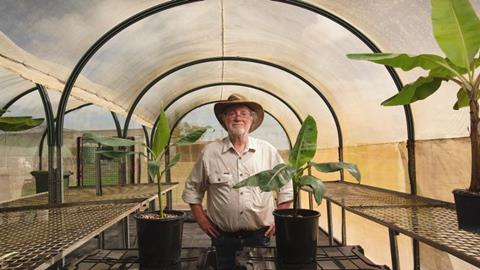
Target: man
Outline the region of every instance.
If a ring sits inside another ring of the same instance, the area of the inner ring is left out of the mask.
[[[201,229],[212,238],[212,245],[216,247],[218,269],[235,270],[235,252],[239,250],[244,246],[269,246],[269,237],[273,235],[275,230],[272,212],[275,206],[271,192],[261,192],[258,187],[245,187],[234,189],[234,185],[248,177],[264,170],[271,169],[276,165],[283,162],[277,150],[268,142],[250,137],[249,133],[258,128],[263,121],[264,113],[262,106],[238,94],[233,94],[225,101],[216,103],[214,107],[215,114],[219,122],[228,131],[228,137],[208,144],[203,150],[185,184],[185,188],[182,196],[184,201],[189,204],[195,218]],[[277,193],[277,208],[290,208],[293,197],[291,181]],[[207,210],[208,214],[203,211],[202,202],[205,192],[207,193]]]

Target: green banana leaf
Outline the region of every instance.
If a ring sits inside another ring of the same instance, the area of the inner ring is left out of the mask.
[[[480,46],[480,21],[472,6],[468,0],[432,0],[432,22],[433,32],[438,44],[447,57],[456,65],[468,69],[470,68],[470,64],[477,53]]]
[[[292,167],[296,169],[300,168],[314,157],[316,151],[317,135],[317,130],[316,123],[312,116],[308,115],[304,121],[298,135],[294,146],[292,150],[289,155],[289,162]]]
[[[113,147],[125,147],[132,146],[138,144],[142,144],[142,142],[121,138],[115,137],[109,137],[99,136],[95,134],[91,133],[85,133],[84,132],[83,137],[87,139],[90,139],[101,144],[102,145]]]
[[[409,104],[419,100],[423,100],[438,90],[442,83],[443,79],[432,77],[420,77],[414,82],[410,84],[405,85],[398,94],[395,95],[382,102],[382,106],[392,106]]]
[[[187,134],[183,136],[176,142],[171,146],[176,146],[187,145],[196,142],[199,138],[203,136],[203,135],[207,130],[212,129],[210,126],[206,126],[208,127],[200,128]]]
[[[159,118],[153,139],[152,152],[154,159],[157,159],[165,149],[169,141],[171,132],[168,120],[164,111],[161,107]]]
[[[148,163],[147,168],[148,166],[148,172],[149,176],[153,179],[155,179],[155,177],[158,173],[160,167],[157,161],[155,160],[149,160]]]
[[[361,175],[357,165],[351,163],[341,162],[337,162],[317,163],[311,162],[312,167],[314,167],[317,171],[327,173],[339,171],[343,169],[345,169],[360,183],[361,179]]]
[[[164,173],[168,171],[174,166],[175,166],[180,159],[180,155],[181,154],[177,153],[166,166],[164,170],[161,172],[160,176],[163,176]]]
[[[38,126],[42,124],[44,120],[43,118],[33,118],[29,116],[24,116],[26,117],[0,117],[0,130],[9,132],[16,131],[22,131],[30,129]]]
[[[290,181],[292,177],[295,172],[295,169],[288,165],[283,163],[277,165],[272,169],[261,172],[247,178],[235,185],[234,188],[238,188],[246,186],[253,186],[258,187],[265,192],[269,192],[274,190],[278,190]]]
[[[135,154],[135,152],[131,151],[113,150],[99,150],[95,152],[105,157],[112,159],[124,158],[126,156]]]
[[[468,93],[464,88],[460,88],[457,93],[457,100],[453,107],[454,110],[458,110],[461,108],[469,106],[469,102],[470,98],[469,99]],[[477,99],[479,98],[478,96]]]
[[[459,75],[465,70],[459,70],[459,68],[452,66],[450,62],[438,55],[426,54],[415,56],[402,53],[401,54],[387,53],[361,53],[359,54],[347,54],[347,58],[355,60],[364,60],[393,67],[400,68],[405,71],[408,71],[418,67],[427,70],[431,70],[435,71],[439,74],[441,74],[445,77],[451,78]]]
[[[324,194],[326,190],[324,183],[319,179],[313,176],[309,175],[305,175],[299,178],[299,186],[310,186],[313,192],[314,197],[317,204],[320,204],[322,200]]]

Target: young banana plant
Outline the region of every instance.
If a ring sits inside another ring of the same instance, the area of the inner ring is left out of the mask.
[[[299,209],[298,200],[298,196],[300,189],[304,186],[309,186],[312,190],[317,204],[320,204],[325,192],[325,187],[321,179],[309,174],[304,176],[305,171],[309,171],[312,167],[321,172],[333,172],[345,169],[359,182],[361,178],[360,172],[355,164],[339,162],[316,163],[312,161],[317,149],[317,130],[316,123],[313,117],[307,116],[303,123],[294,146],[289,155],[288,163],[277,164],[273,169],[260,172],[238,183],[234,188],[238,188],[246,186],[252,186],[259,187],[263,192],[277,191],[291,180],[293,185],[294,205],[294,209]]]
[[[150,155],[145,155],[143,152],[139,153],[147,158],[148,162],[148,174],[153,179],[157,179],[159,210],[160,208],[160,218],[164,218],[163,207],[161,197],[162,191],[161,180],[164,174],[174,166],[176,165],[180,158],[180,154],[178,153],[162,167],[166,154],[171,147],[186,145],[196,142],[211,127],[206,127],[197,129],[184,135],[173,144],[169,145],[170,140],[171,130],[165,112],[161,108],[156,130],[154,132],[152,146],[150,148],[141,142],[120,138],[104,137],[89,133],[84,134],[84,137],[94,140],[102,145],[111,147],[114,149],[104,150],[100,150],[95,152],[111,158],[122,158],[136,152],[122,150],[121,147],[128,147],[137,144],[142,144],[146,148]]]
[[[191,144],[195,142],[203,136],[203,134],[211,127],[206,127],[197,129],[184,135],[172,145],[169,145],[169,143],[171,132],[167,117],[162,109],[160,113],[159,121],[153,137],[152,149],[146,147],[150,154],[150,158],[148,162],[148,170],[149,176],[153,179],[157,178],[160,217],[163,218],[163,210],[161,196],[161,187],[160,183],[163,175],[175,165],[176,165],[180,158],[180,154],[178,153],[169,161],[165,164],[164,168],[160,170],[166,153],[172,147]]]

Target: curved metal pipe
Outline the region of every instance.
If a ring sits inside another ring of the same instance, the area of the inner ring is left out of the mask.
[[[21,93],[13,98],[5,104],[2,108],[2,110],[9,110],[7,109],[17,101],[23,97],[36,90],[39,87],[35,86]],[[3,115],[3,112],[0,112],[0,116]]]
[[[114,112],[110,111],[111,114],[116,128],[117,136],[120,137],[122,136],[122,131],[121,127],[117,114]]]
[[[250,88],[266,93],[274,97],[280,101],[285,105],[293,112],[300,123],[302,123],[302,119],[296,110],[294,110],[292,106],[287,102],[271,91],[256,86],[251,84],[242,83],[234,82],[217,82],[219,83],[214,83],[202,85],[188,90],[180,95],[176,97],[165,106],[164,110],[167,110],[170,106],[181,98],[187,95],[200,90],[211,87],[228,85],[234,86],[238,86]],[[157,127],[159,119],[159,115],[156,119],[154,124],[152,128],[152,135]]]
[[[43,147],[44,141],[47,134],[47,130],[46,128],[44,132],[42,135],[39,145],[39,170],[42,170],[42,165]],[[93,103],[87,103],[66,111],[65,114],[65,115],[71,112],[82,108],[88,106],[93,105]],[[56,122],[56,118],[55,117],[54,122]]]
[[[321,8],[305,2],[296,0],[270,0],[275,2],[279,2],[299,7],[308,10],[325,17],[335,22],[350,32],[358,38],[375,53],[380,53],[382,52],[375,43],[358,29],[346,21],[339,17]],[[408,170],[410,185],[410,192],[413,196],[417,194],[416,185],[416,176],[415,153],[415,138],[413,114],[410,105],[403,105],[406,119],[407,133]],[[392,67],[386,66],[385,67],[392,78],[399,92],[403,88],[403,84],[398,74]]]
[[[107,42],[116,35],[128,27],[141,20],[155,14],[175,7],[194,2],[202,1],[204,0],[176,0],[160,4],[140,12],[132,16],[118,24],[103,35],[92,45],[76,64],[65,85],[59,105],[57,115],[58,119],[57,124],[57,147],[61,147],[63,143],[63,132],[64,116],[67,102],[76,80],[85,66],[94,54]]]
[[[188,67],[198,64],[219,61],[236,61],[256,63],[258,64],[265,65],[279,69],[292,75],[306,84],[319,95],[318,96],[322,99],[329,110],[332,116],[336,126],[339,146],[339,149],[343,149],[343,137],[340,124],[337,116],[333,108],[329,102],[319,89],[309,81],[297,73],[283,66],[265,60],[245,57],[230,57],[227,56],[223,57],[216,57],[200,59],[185,63],[175,67],[163,73],[149,83],[139,94],[130,107],[125,123],[123,133],[124,137],[126,137],[128,133],[128,126],[134,111],[136,107],[145,94],[159,81],[169,75],[175,72]],[[339,156],[339,160],[343,160],[343,156]],[[340,150],[338,154],[341,154]]]

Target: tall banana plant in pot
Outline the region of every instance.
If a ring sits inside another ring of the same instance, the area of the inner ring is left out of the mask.
[[[166,267],[179,267],[181,253],[183,228],[184,212],[171,210],[165,210],[162,204],[162,189],[161,180],[163,176],[168,171],[180,160],[180,154],[178,153],[166,163],[165,157],[168,150],[173,147],[190,144],[196,142],[211,127],[200,128],[185,134],[174,143],[169,145],[171,130],[165,112],[161,109],[157,127],[153,135],[152,147],[145,146],[150,155],[146,156],[148,160],[148,170],[149,176],[153,179],[157,179],[158,203],[158,211],[139,212],[134,216],[136,220],[139,258],[141,267],[151,269],[162,269]],[[114,147],[130,146],[139,142],[135,142],[120,138],[107,138],[89,134],[88,136],[103,145]],[[122,157],[132,153],[120,150],[107,150],[96,152],[112,158]]]
[[[293,209],[278,209],[273,212],[276,230],[276,250],[277,262],[279,265],[300,264],[313,264],[315,260],[319,212],[314,210],[300,208],[298,197],[300,191],[302,187],[308,186],[312,191],[317,204],[321,203],[325,191],[325,187],[322,181],[316,177],[310,174],[305,174],[313,168],[321,172],[333,172],[345,169],[358,181],[360,181],[360,174],[356,165],[350,163],[338,162],[316,163],[312,161],[317,149],[317,130],[316,123],[313,117],[307,116],[303,123],[298,135],[294,146],[289,155],[288,164],[279,164],[272,169],[258,173],[242,181],[233,187],[237,188],[248,186],[259,187],[263,192],[277,191],[291,180],[293,185],[294,204]]]
[[[480,232],[480,168],[479,111],[479,94],[480,76],[477,68],[480,63],[479,55],[480,39],[480,21],[472,6],[468,0],[431,0],[433,34],[439,46],[447,57],[429,54],[414,55],[387,53],[359,54],[347,54],[348,58],[356,60],[365,60],[393,67],[400,68],[405,71],[418,67],[428,71],[428,75],[404,86],[399,93],[384,101],[381,105],[388,106],[403,105],[412,103],[426,98],[438,90],[443,82],[450,81],[458,85],[457,99],[453,107],[454,111],[467,106],[470,110],[471,171],[470,186],[466,189],[457,189],[453,190],[455,201],[459,228],[474,231]]]
[[[210,127],[201,128],[184,135],[173,144],[169,145],[170,136],[171,132],[167,117],[162,109],[160,113],[158,124],[153,136],[152,148],[147,148],[150,154],[148,162],[148,170],[149,176],[153,179],[157,178],[158,192],[158,212],[151,212],[137,213],[135,216],[137,223],[137,232],[140,263],[141,267],[162,267],[170,265],[178,265],[180,260],[182,240],[184,213],[180,211],[168,210],[163,209],[161,197],[161,180],[164,174],[174,166],[180,160],[180,154],[176,153],[171,160],[162,167],[166,153],[171,148],[196,142]]]

